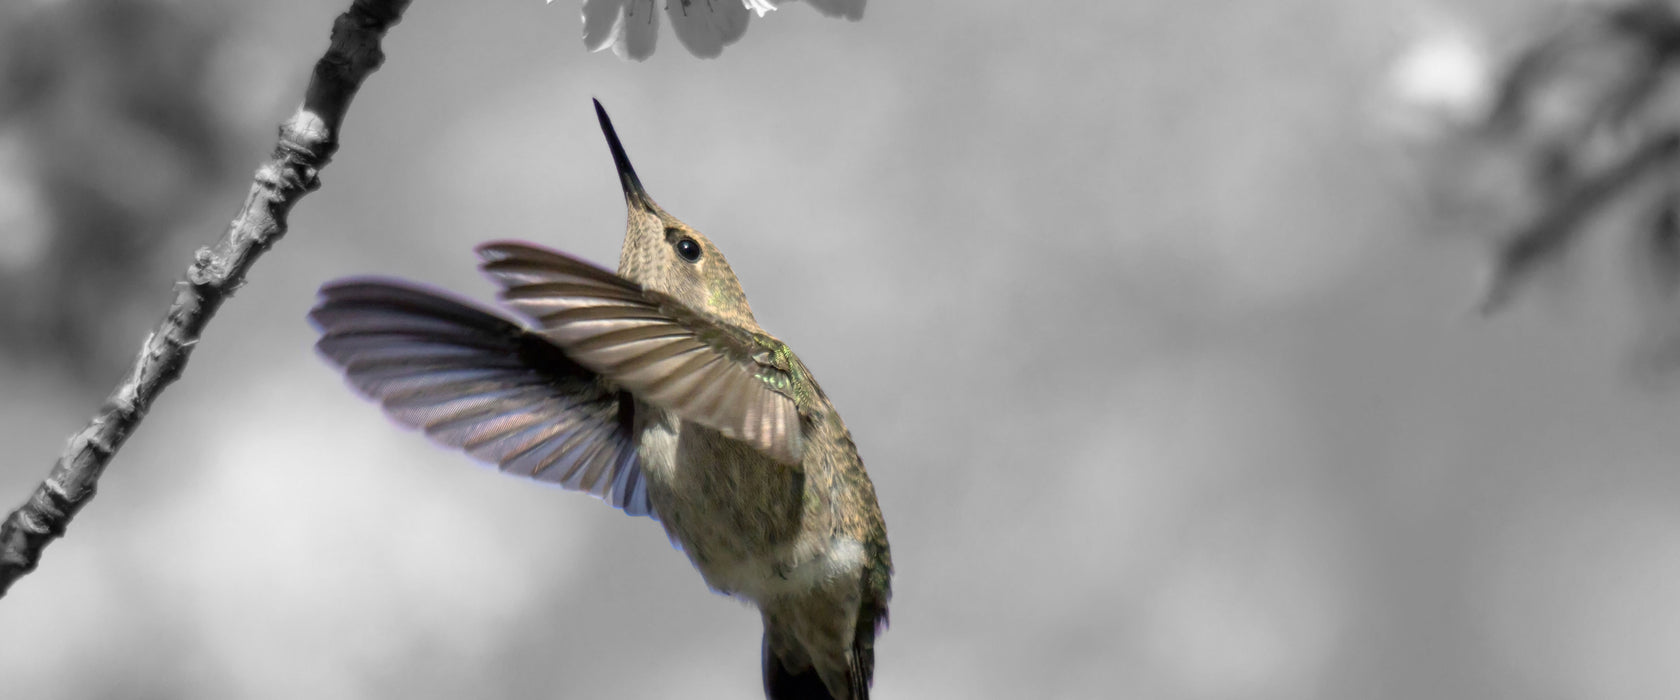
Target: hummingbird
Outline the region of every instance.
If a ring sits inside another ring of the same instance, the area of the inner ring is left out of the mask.
[[[359,277],[327,282],[308,317],[319,332],[318,353],[343,372],[353,390],[379,403],[393,420],[509,473],[596,496],[630,515],[654,518],[714,591],[755,604],[762,617],[761,661],[764,692],[769,699],[866,700],[872,683],[875,639],[887,624],[892,568],[884,521],[871,483],[844,422],[805,364],[782,342],[759,327],[735,273],[713,241],[662,209],[644,189],[603,106],[594,107],[614,162],[629,214],[617,274],[572,256],[529,243],[501,240],[477,246],[483,272],[500,287],[499,300],[515,318],[424,286],[394,279]]]

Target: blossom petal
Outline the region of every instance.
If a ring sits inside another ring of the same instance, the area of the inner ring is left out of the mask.
[[[668,0],[666,9],[677,37],[692,54],[701,58],[714,58],[721,54],[723,47],[737,41],[744,33],[750,17],[746,5],[735,0]]]
[[[723,44],[728,45],[736,42],[743,36],[751,19],[744,4],[739,7],[733,7],[729,0],[711,0],[715,3],[729,6],[722,9],[713,16],[713,25],[718,28],[719,34]]]
[[[624,11],[627,0],[584,0],[582,8],[583,38],[587,50],[592,52],[601,50],[614,43],[623,33]]]
[[[658,21],[653,0],[626,0],[626,9],[622,23],[623,32],[613,44],[613,50],[619,57],[639,61],[644,60],[653,54],[658,36]]]
[[[723,48],[743,38],[753,12],[762,17],[790,0],[666,0],[665,8],[678,39],[694,55],[701,58],[719,57]],[[654,54],[658,35],[657,0],[582,0],[583,41],[588,51],[599,51],[610,46],[620,58],[642,61]],[[807,0],[821,15],[860,20],[867,0]]]
[[[807,0],[808,3],[822,14],[829,17],[842,17],[854,21],[861,20],[867,0]]]

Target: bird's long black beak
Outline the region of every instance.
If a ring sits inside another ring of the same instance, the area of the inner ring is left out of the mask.
[[[631,207],[646,210],[652,210],[656,208],[650,197],[641,184],[617,135],[610,119],[599,100],[592,100],[602,129],[612,154],[626,200]]]

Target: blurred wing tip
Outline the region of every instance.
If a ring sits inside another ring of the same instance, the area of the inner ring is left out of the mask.
[[[439,286],[395,277],[375,275],[358,275],[339,278],[323,283],[317,292],[318,300],[316,308],[320,308],[334,302],[345,301],[364,301],[373,296],[389,301],[391,293],[413,297],[434,297],[450,302],[471,306],[471,302]]]
[[[365,297],[370,290],[387,290],[393,288],[408,290],[413,290],[414,284],[397,278],[374,276],[350,276],[330,280],[322,284],[317,291],[317,301],[305,316],[306,320],[317,333],[324,334],[329,333],[325,316],[327,309],[345,303],[353,302],[357,297]]]
[[[399,278],[376,275],[356,275],[332,279],[322,284],[317,291],[317,296],[322,299],[330,299],[349,295],[370,289],[396,288],[410,290],[419,290],[420,284]]]
[[[511,239],[497,239],[480,244],[474,247],[475,253],[486,262],[491,262],[510,258],[522,250],[541,249],[541,247],[526,241]]]
[[[316,333],[323,336],[314,343],[314,347],[319,354],[321,351],[321,343],[327,331],[324,321],[321,316],[322,309],[319,304],[308,312],[305,316],[305,320]]]
[[[343,312],[350,316],[357,316],[359,311],[394,311],[399,314],[414,314],[452,319],[456,321],[479,314],[500,322],[508,322],[501,314],[474,301],[438,286],[391,277],[373,276],[356,276],[336,279],[323,284],[319,289],[316,303],[306,315],[306,319],[323,338],[336,335],[343,331],[354,330],[355,322],[341,328],[341,322],[332,319],[331,315]]]
[[[557,258],[578,262],[583,262],[572,255],[538,243],[515,239],[500,239],[483,243],[475,247],[475,251],[484,262],[493,262],[517,258]]]
[[[475,247],[476,254],[486,263],[493,263],[522,258],[533,259],[548,263],[560,262],[566,264],[585,266],[606,272],[605,268],[574,255],[539,244],[515,239],[504,239],[486,242]]]

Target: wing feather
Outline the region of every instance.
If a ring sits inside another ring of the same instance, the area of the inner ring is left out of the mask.
[[[503,288],[502,301],[537,325],[537,331],[564,350],[572,359],[646,401],[753,446],[783,463],[798,463],[802,455],[803,436],[790,368],[778,365],[766,348],[780,343],[756,331],[733,327],[689,308],[671,298],[565,254],[522,243],[502,242],[479,246],[484,271]]]
[[[649,502],[626,412],[620,410],[621,393],[607,387],[596,373],[574,361],[546,339],[492,313],[424,288],[393,280],[351,279],[327,284],[309,317],[322,334],[316,349],[344,372],[348,383],[360,394],[378,402],[392,419],[507,472],[593,494],[630,514],[656,517]]]

